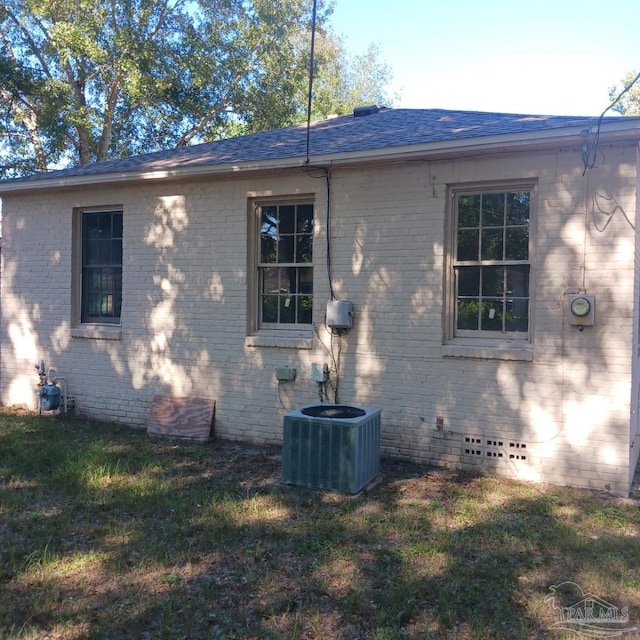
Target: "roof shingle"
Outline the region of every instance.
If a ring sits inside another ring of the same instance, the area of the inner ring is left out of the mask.
[[[382,150],[414,145],[481,138],[499,135],[540,132],[565,128],[588,128],[597,122],[598,118],[584,117],[514,114],[434,109],[381,109],[376,112],[359,117],[351,115],[327,119],[313,123],[310,132],[310,157],[373,150]],[[301,125],[186,147],[174,148],[148,154],[65,169],[18,179],[20,182],[122,173],[162,171],[178,167],[209,166],[301,158],[306,157],[306,125]],[[621,121],[620,117],[603,118],[603,122]]]

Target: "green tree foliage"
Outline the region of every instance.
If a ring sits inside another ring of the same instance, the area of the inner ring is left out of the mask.
[[[342,41],[331,33],[321,34],[316,45],[316,55],[321,73],[314,82],[312,117],[319,119],[334,115],[345,115],[352,112],[354,107],[360,105],[390,105],[391,101],[384,91],[391,78],[390,69],[379,62],[379,49],[372,44],[364,54],[351,59],[346,55]]]
[[[633,71],[628,73],[622,81],[620,85],[616,85],[610,88],[609,92],[609,96],[612,103],[616,101],[611,110],[627,116],[640,116],[640,83],[636,72]],[[624,93],[618,100],[618,98],[624,91]],[[627,91],[624,90],[630,87]]]
[[[303,122],[306,118],[312,0],[66,0],[4,0],[0,7],[0,177],[12,177],[62,166],[91,163]],[[388,68],[379,62],[376,48],[351,61],[328,25],[329,8],[318,0],[314,117],[347,112],[360,103],[390,103],[383,91],[390,78]]]

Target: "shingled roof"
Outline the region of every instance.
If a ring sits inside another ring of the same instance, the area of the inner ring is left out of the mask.
[[[411,150],[426,145],[435,149],[456,143],[465,143],[468,147],[505,136],[526,140],[563,133],[575,135],[595,127],[616,124],[640,131],[640,118],[607,117],[602,118],[514,114],[434,109],[392,109],[372,107],[357,109],[351,115],[332,118],[312,123],[309,134],[309,153],[311,164],[316,157],[327,161],[345,154],[372,154],[383,156],[399,148]],[[69,179],[95,176],[96,181],[103,181],[111,174],[144,174],[189,168],[257,166],[276,161],[292,166],[301,165],[306,159],[307,130],[305,124],[186,147],[175,148],[148,154],[40,174],[0,183],[0,189],[30,183],[52,180],[58,182]]]

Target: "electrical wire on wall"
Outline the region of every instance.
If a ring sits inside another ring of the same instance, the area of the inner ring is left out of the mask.
[[[313,0],[312,13],[311,36],[307,106],[306,141],[306,157],[303,169],[310,177],[314,178],[325,179],[326,183],[326,258],[328,282],[330,291],[330,300],[335,299],[331,269],[331,179],[330,169],[322,166],[311,166],[310,161],[311,123],[312,111],[313,89],[313,82],[315,70],[315,37],[317,17],[317,0]]]
[[[331,170],[325,167],[306,164],[303,169],[310,177],[326,180],[326,220],[325,224],[326,242],[326,253],[325,257],[327,278],[331,302],[336,299],[333,283],[332,263],[331,259],[332,253],[331,233],[332,225],[332,208],[331,204],[332,198]],[[325,327],[330,335],[330,344],[328,352],[331,360],[331,368],[336,379],[331,385],[333,396],[333,402],[337,404],[339,400],[340,371],[341,364],[340,359],[342,347],[341,340],[342,336],[346,334],[345,330],[333,329],[327,326],[325,317]],[[319,390],[325,395],[325,400],[329,402],[326,385]],[[337,344],[337,356],[336,353],[336,342]]]
[[[318,391],[322,402],[331,402],[338,405],[340,398],[340,380],[342,345],[342,338],[348,331],[332,329],[324,323],[325,330],[329,333],[329,342],[328,346],[319,333],[319,327],[314,327],[315,331],[320,343],[330,360],[330,366],[325,370],[326,378],[323,382],[318,382]]]
[[[595,167],[599,150],[599,144],[602,121],[606,113],[614,107],[622,98],[640,79],[640,72],[635,77],[618,95],[604,111],[602,112],[597,121],[594,137],[590,143],[584,145],[582,156],[582,160],[584,168],[583,176],[591,169]]]
[[[333,368],[336,373],[333,389],[334,403],[339,404],[339,394],[340,378],[339,374],[341,365],[342,339],[342,335],[336,333],[336,330],[330,329],[331,334],[330,337],[330,352]],[[337,356],[335,352],[335,346],[337,342]]]
[[[586,292],[587,288],[586,280],[588,245],[589,211],[591,204],[591,215],[594,228],[601,233],[605,231],[616,213],[619,211],[631,228],[636,229],[624,209],[613,196],[609,196],[596,192],[590,196],[589,171],[595,167],[599,154],[605,159],[604,153],[599,149],[601,126],[604,117],[640,79],[640,72],[634,78],[603,111],[598,118],[592,140],[584,144],[581,156],[583,167],[582,176],[586,177],[584,184],[584,216],[582,268],[581,288],[577,289],[569,289],[564,292],[561,299],[561,309],[566,308],[568,295]],[[567,323],[563,315],[560,319],[560,328],[561,348],[560,357],[561,399],[566,397],[565,385],[566,377],[566,331]],[[532,444],[545,444],[553,441],[565,430],[567,421],[566,407],[563,399],[561,403],[561,412],[560,423],[555,434],[547,438],[536,441],[528,441]],[[596,216],[596,210],[605,221],[599,224]]]
[[[326,253],[325,257],[327,278],[330,296],[330,301],[337,300],[333,284],[332,262],[331,258],[332,252],[331,232],[332,226],[332,191],[331,170],[325,167],[306,164],[304,170],[311,178],[325,179],[326,185],[326,220],[325,224],[326,242]],[[328,351],[331,361],[331,369],[334,373],[335,380],[331,385],[333,401],[336,405],[339,401],[339,394],[341,363],[342,337],[348,333],[348,329],[337,329],[327,326],[325,316],[325,327],[330,336],[330,346]],[[321,390],[326,394],[326,386]]]
[[[595,191],[592,197],[593,206],[592,208],[593,226],[598,232],[603,233],[609,225],[618,211],[632,230],[635,230],[635,225],[631,220],[623,207],[619,204],[614,196],[610,196]],[[600,222],[595,218],[598,214],[605,222]]]
[[[331,243],[331,218],[332,210],[331,203],[332,197],[331,170],[321,166],[313,166],[305,165],[302,170],[312,178],[319,179],[324,179],[326,182],[326,219],[325,223],[326,233],[326,269],[331,301],[336,299],[333,283],[331,257],[332,252]]]
[[[640,73],[638,73],[611,102],[598,117],[591,142],[585,140],[581,155],[583,166],[582,176],[585,177],[584,192],[584,225],[583,248],[582,279],[582,291],[586,291],[586,271],[589,216],[590,210],[595,229],[601,233],[607,228],[616,212],[620,211],[630,226],[634,228],[625,211],[614,198],[596,192],[590,196],[589,179],[589,171],[595,167],[599,154],[605,160],[605,155],[599,147],[601,129],[604,116],[610,110],[623,98],[640,79]],[[604,223],[598,223],[597,216],[604,219]]]
[[[589,224],[588,219],[589,205],[588,201],[589,191],[589,183],[590,177],[588,173],[584,180],[584,208],[583,231],[582,263],[582,276],[581,280],[582,284],[581,292],[586,292],[586,282],[587,260],[588,235],[588,230]]]
[[[284,402],[282,398],[282,381],[278,380],[277,385],[277,394],[278,400],[282,409],[286,411],[290,411],[293,407],[287,407]]]
[[[326,268],[329,291],[331,301],[336,300],[333,279],[331,258],[332,254],[331,238],[332,220],[332,185],[330,168],[311,165],[311,125],[313,90],[313,83],[315,68],[315,37],[317,14],[317,0],[313,0],[311,38],[307,106],[306,145],[306,157],[303,169],[308,176],[319,179],[324,179],[326,184],[326,222],[325,226],[326,236]],[[337,329],[327,326],[325,317],[325,326],[330,335],[330,340],[328,352],[331,362],[330,371],[327,372],[327,381],[318,384],[321,401],[329,401],[328,385],[331,389],[334,403],[339,403],[339,393],[342,345],[342,338],[349,330]],[[334,373],[334,379],[331,378],[330,372]]]

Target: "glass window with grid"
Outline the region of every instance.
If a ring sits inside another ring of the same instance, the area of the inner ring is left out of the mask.
[[[122,257],[123,211],[91,211],[82,213],[81,223],[82,227],[82,274],[81,323],[109,323],[116,324],[120,322],[122,298]]]
[[[455,336],[470,336],[527,338],[529,329],[530,299],[530,260],[529,249],[531,206],[531,192],[528,188],[470,193],[456,193],[455,198],[456,230],[454,255],[455,319]]]
[[[304,203],[264,205],[259,207],[259,217],[260,231],[258,269],[259,293],[259,325],[263,328],[281,328],[287,325],[312,325],[313,291],[313,243],[314,209],[313,204]]]

